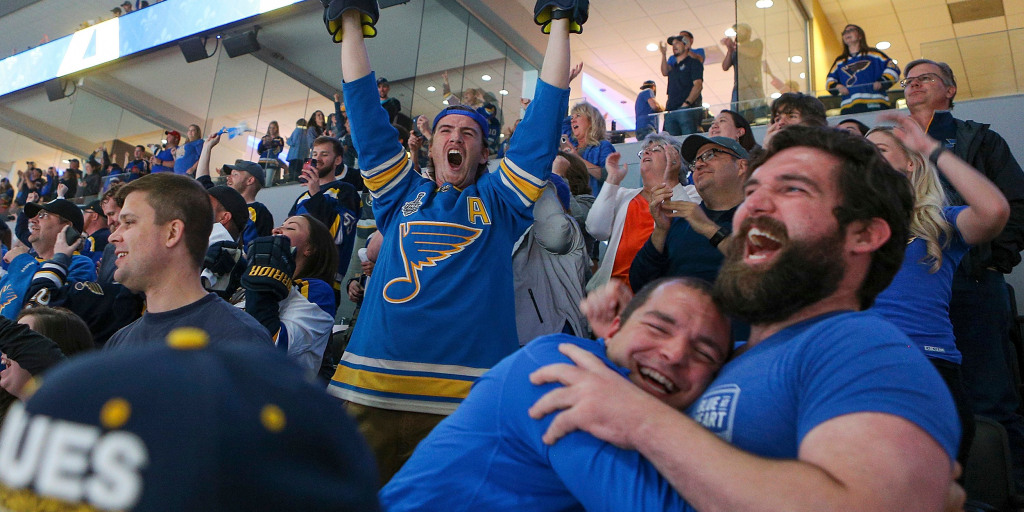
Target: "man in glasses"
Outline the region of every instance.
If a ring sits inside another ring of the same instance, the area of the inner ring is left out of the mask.
[[[748,153],[736,140],[725,137],[709,137],[695,133],[684,141],[681,152],[684,159],[693,162],[690,167],[696,188],[704,202],[698,203],[671,200],[671,190],[662,184],[653,189],[649,210],[654,222],[653,232],[634,259],[629,272],[629,285],[636,291],[657,278],[667,276],[691,276],[714,282],[724,257],[717,247],[731,232],[733,214],[743,199],[743,185],[748,176]]]
[[[586,224],[587,231],[597,240],[608,241],[608,248],[598,270],[586,287],[591,290],[613,279],[629,284],[630,267],[634,257],[650,236],[655,225],[650,213],[650,206],[655,188],[665,188],[673,200],[684,202],[699,202],[700,198],[693,185],[684,185],[683,161],[679,151],[679,143],[666,135],[652,134],[644,138],[643,147],[639,154],[642,188],[625,188],[620,186],[629,169],[619,165],[621,154],[613,153],[606,161],[607,178],[587,217]]]
[[[1005,350],[1009,343],[1010,309],[1004,277],[1021,261],[1020,251],[1024,248],[1024,174],[1005,140],[986,124],[955,119],[950,111],[957,91],[957,84],[951,68],[945,63],[920,58],[909,63],[901,83],[912,118],[948,149],[987,176],[1005,195],[1011,207],[1011,215],[1002,233],[994,241],[974,246],[962,261],[954,276],[952,297],[949,310],[958,348],[963,354],[963,378],[976,414],[991,418],[1003,424],[1009,436],[1018,493],[1024,488],[1024,419],[1016,412],[1021,401],[1014,388]],[[966,204],[943,177],[944,189],[952,205]],[[940,151],[938,150],[929,157],[934,162]]]

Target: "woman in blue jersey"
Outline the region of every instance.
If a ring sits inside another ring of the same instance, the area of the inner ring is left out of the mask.
[[[886,91],[899,79],[901,71],[894,61],[881,51],[868,45],[864,31],[858,26],[850,24],[845,27],[842,34],[845,47],[843,53],[835,59],[825,85],[832,95],[841,95],[841,115],[886,109],[891,108]]]
[[[930,360],[948,385],[956,403],[963,430],[958,459],[964,465],[974,430],[973,418],[963,385],[960,371],[961,355],[957,348],[948,312],[954,271],[971,245],[991,240],[1001,232],[1009,216],[1009,205],[1000,190],[984,176],[928,135],[909,117],[890,114],[881,118],[897,122],[895,128],[876,128],[867,135],[894,168],[909,175],[915,194],[915,207],[912,215],[909,240],[902,266],[889,287],[876,298],[873,310],[887,318],[908,335]],[[937,169],[963,200],[965,205],[949,206]]]
[[[586,162],[593,194],[597,195],[606,175],[604,170],[605,162],[608,156],[617,151],[606,138],[605,120],[600,111],[588,102],[584,101],[574,105],[570,111],[569,123],[573,140],[568,141],[563,143],[560,149],[566,151],[577,154]]]
[[[337,270],[337,249],[329,230],[322,222],[307,214],[291,216],[273,231],[273,235],[287,237],[293,250],[295,268],[292,287],[284,298],[280,300],[246,289],[246,310],[268,328],[278,347],[285,351],[289,357],[313,374],[319,370],[324,352],[332,332],[336,305],[332,288]],[[254,246],[261,239],[255,239]]]

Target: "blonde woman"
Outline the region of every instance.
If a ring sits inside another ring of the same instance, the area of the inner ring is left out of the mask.
[[[587,170],[590,175],[590,183],[593,194],[597,195],[606,177],[604,170],[607,157],[617,151],[606,138],[605,121],[603,116],[597,108],[587,102],[583,101],[574,105],[570,111],[569,123],[572,138],[568,140],[564,137],[560,149],[580,156],[587,163]]]
[[[914,190],[915,202],[910,229],[911,235],[902,266],[890,286],[877,297],[873,309],[897,325],[921,348],[948,385],[956,403],[962,426],[962,435],[958,460],[964,465],[974,430],[973,419],[960,374],[961,353],[957,350],[948,311],[954,272],[971,245],[990,241],[1001,232],[1009,216],[1009,205],[1000,190],[984,176],[928,135],[911,118],[893,113],[879,118],[896,122],[895,128],[876,128],[867,135],[894,168],[908,175]],[[949,207],[939,177],[939,172],[964,199],[965,205]]]

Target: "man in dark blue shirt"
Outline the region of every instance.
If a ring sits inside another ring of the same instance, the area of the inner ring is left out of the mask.
[[[663,42],[660,46],[662,56],[661,69],[662,75],[668,77],[668,98],[665,109],[670,112],[665,117],[664,130],[677,136],[696,132],[702,111],[701,93],[703,86],[703,63],[691,53],[693,37],[689,31],[683,31],[677,36],[669,37],[667,43],[672,46],[673,55],[666,58],[667,46]],[[682,112],[672,112],[680,109]]]

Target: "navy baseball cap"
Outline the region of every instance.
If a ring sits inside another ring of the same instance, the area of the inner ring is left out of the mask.
[[[235,161],[234,165],[225,165],[226,168],[247,172],[256,178],[256,179],[262,187],[266,181],[266,171],[262,166],[254,162],[239,159]]]
[[[722,136],[708,137],[702,134],[690,134],[683,142],[681,148],[681,156],[688,162],[693,162],[697,155],[697,151],[703,146],[707,144],[714,144],[720,146],[744,160],[749,159],[749,152],[741,146],[737,140]]]
[[[450,115],[463,115],[472,118],[480,127],[482,136],[486,137],[488,133],[488,120],[480,113],[468,107],[458,105],[447,107],[438,113],[433,122],[435,130],[438,123],[443,117]]]
[[[84,222],[84,218],[81,209],[72,202],[65,199],[55,199],[47,203],[26,203],[24,209],[26,215],[29,219],[33,218],[42,210],[59,215],[60,216],[71,223],[74,228],[80,232],[83,230]]]
[[[101,216],[105,216],[105,215],[102,209],[101,200],[96,199],[81,207],[83,211],[87,210],[95,212]]]
[[[241,194],[232,188],[224,185],[218,185],[206,190],[210,196],[218,200],[225,210],[232,214],[232,221],[240,233],[244,230],[249,219],[247,204]]]
[[[371,453],[339,400],[326,394],[323,385],[312,385],[301,369],[273,346],[223,340],[211,345],[203,331],[188,328],[172,331],[167,342],[119,352],[95,352],[76,357],[43,376],[41,385],[26,403],[12,406],[0,434],[0,453],[9,455],[3,467],[21,469],[0,473],[0,510],[105,510],[150,511],[355,510],[377,511],[377,470]]]

